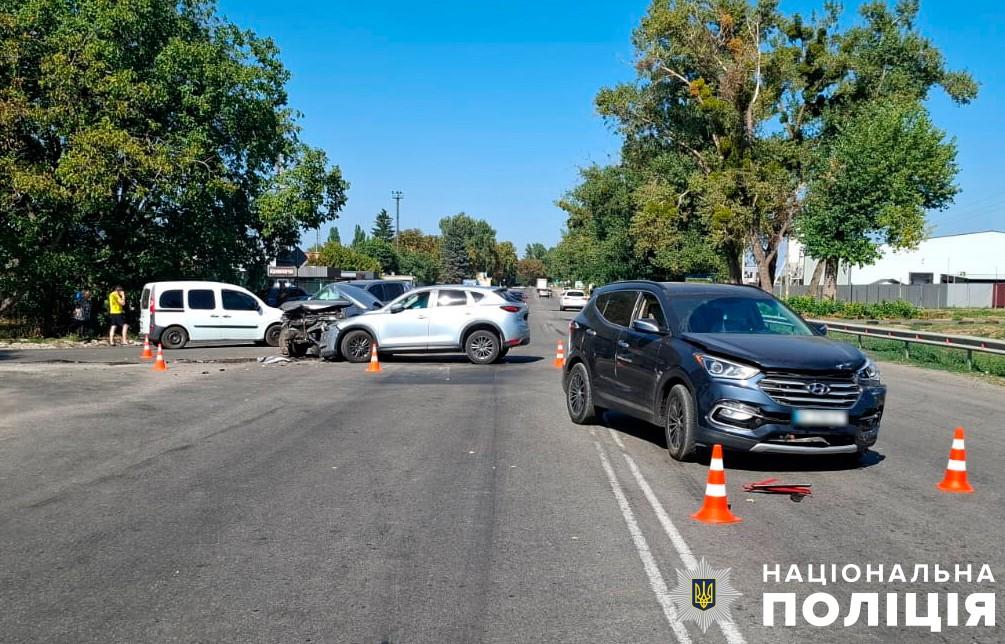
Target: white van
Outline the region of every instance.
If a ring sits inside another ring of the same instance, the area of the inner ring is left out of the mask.
[[[227,283],[204,281],[169,281],[144,284],[140,305],[140,333],[148,333],[152,342],[161,343],[165,349],[178,349],[190,342],[211,342],[215,343],[251,341],[278,346],[281,327],[282,310],[267,305],[245,288]]]

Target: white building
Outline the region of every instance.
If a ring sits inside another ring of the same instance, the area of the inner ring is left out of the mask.
[[[852,284],[857,285],[883,283],[917,284],[1005,280],[1005,232],[999,231],[980,232],[932,237],[921,242],[916,250],[894,251],[884,246],[882,250],[883,257],[871,266],[851,267],[841,266],[837,282],[840,285]],[[809,284],[816,264],[815,260],[806,256],[797,240],[789,240],[784,263],[778,273],[780,282],[790,278],[792,284]]]

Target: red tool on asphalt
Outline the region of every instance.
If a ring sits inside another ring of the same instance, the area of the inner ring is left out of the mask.
[[[812,495],[811,484],[800,484],[778,483],[776,478],[772,478],[757,482],[744,484],[743,489],[748,492],[764,493],[771,494],[787,494],[796,497]]]

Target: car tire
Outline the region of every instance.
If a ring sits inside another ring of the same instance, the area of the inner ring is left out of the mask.
[[[509,347],[503,347],[499,352],[495,362],[500,362],[507,356],[509,351]]]
[[[282,328],[280,324],[273,324],[266,329],[263,340],[265,344],[271,347],[278,347],[280,342],[280,337],[282,332]]]
[[[189,340],[188,332],[181,326],[170,326],[161,333],[160,340],[160,344],[163,348],[171,350],[183,348]]]
[[[471,332],[465,339],[464,346],[465,353],[472,364],[489,364],[495,362],[499,357],[501,350],[501,344],[499,336],[492,331],[482,329]]]
[[[349,332],[343,337],[340,343],[340,352],[343,358],[352,363],[362,363],[366,362],[370,359],[373,343],[373,339],[370,333],[364,330],[357,329]]]
[[[590,425],[595,424],[602,413],[602,409],[594,405],[592,393],[592,382],[589,371],[584,363],[580,362],[568,370],[565,380],[565,386],[567,409],[570,419],[573,423],[581,425]]]
[[[309,344],[292,342],[287,344],[285,354],[294,358],[301,358],[307,355],[310,348]]]
[[[671,458],[678,461],[687,461],[693,459],[696,451],[695,439],[696,431],[696,419],[694,398],[686,386],[678,384],[672,387],[666,398],[665,409],[664,428],[668,452]]]

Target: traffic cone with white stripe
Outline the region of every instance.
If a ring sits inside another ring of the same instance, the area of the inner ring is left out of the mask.
[[[556,356],[553,363],[554,367],[559,368],[563,368],[565,365],[564,347],[562,341],[558,341],[557,345]]]
[[[163,352],[162,345],[158,344],[158,350],[156,355],[156,359],[153,365],[153,370],[158,371],[167,371],[167,366],[164,357]]]
[[[377,346],[375,342],[371,344],[371,355],[369,364],[366,372],[381,372],[382,370],[378,357]]]
[[[938,489],[953,493],[971,493],[975,491],[968,481],[966,467],[966,456],[964,438],[964,431],[963,427],[956,427],[944,479],[937,485]]]
[[[743,521],[731,512],[727,499],[725,484],[726,483],[722,455],[722,446],[716,443],[713,447],[703,507],[691,517],[705,523],[733,523]]]
[[[149,335],[147,334],[144,338],[144,342],[142,351],[140,357],[141,360],[150,360],[154,358],[149,341]]]

